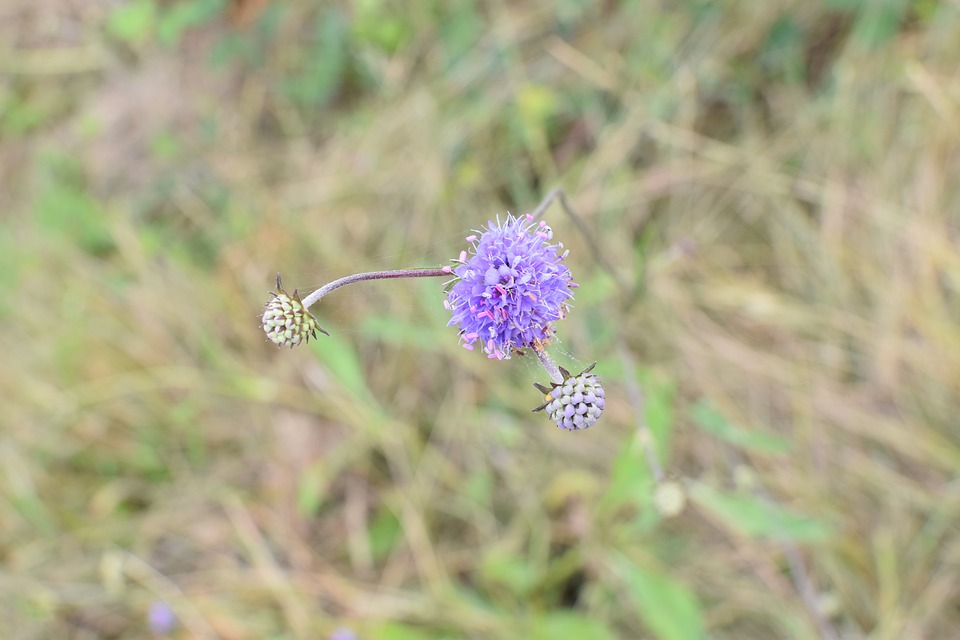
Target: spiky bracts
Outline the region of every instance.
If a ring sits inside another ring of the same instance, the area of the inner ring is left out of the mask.
[[[328,283],[301,299],[297,291],[287,294],[277,274],[277,289],[261,314],[261,326],[270,341],[279,346],[295,346],[315,338],[318,331],[328,335],[308,309],[339,287],[367,280],[420,277],[455,277],[448,284],[444,306],[452,314],[448,325],[458,325],[460,345],[472,351],[478,343],[490,358],[504,359],[533,350],[549,377],[553,388],[536,384],[547,400],[534,411],[545,410],[559,428],[574,431],[588,428],[598,420],[604,409],[604,390],[597,377],[590,373],[594,365],[574,376],[553,361],[546,350],[555,332],[554,323],[566,316],[573,289],[578,287],[564,261],[568,253],[561,243],[552,243],[553,231],[539,217],[558,192],[554,190],[533,213],[520,218],[508,214],[504,221],[496,220],[466,239],[472,245],[448,266],[365,272],[348,275]]]
[[[304,342],[308,342],[310,338],[316,338],[316,331],[329,335],[320,325],[317,320],[305,307],[296,289],[291,296],[284,290],[281,283],[280,275],[277,274],[277,293],[271,292],[273,298],[265,305],[261,318],[261,325],[269,340],[279,346],[287,346],[292,347]]]
[[[538,383],[533,385],[545,394],[545,403],[533,410],[534,412],[545,410],[559,428],[567,430],[581,430],[592,426],[602,414],[605,405],[604,390],[598,378],[591,372],[597,363],[593,363],[579,374],[573,376],[563,367],[558,368],[563,378],[563,383],[552,383],[550,388]]]

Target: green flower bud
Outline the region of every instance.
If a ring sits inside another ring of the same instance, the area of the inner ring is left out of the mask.
[[[261,325],[269,340],[277,345],[293,347],[303,342],[308,342],[310,338],[316,338],[317,331],[329,336],[327,331],[321,327],[317,320],[307,309],[302,302],[296,289],[291,296],[284,290],[281,283],[280,275],[277,274],[277,293],[271,292],[273,299],[266,304],[261,315]]]

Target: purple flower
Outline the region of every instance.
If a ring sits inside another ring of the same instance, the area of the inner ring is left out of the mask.
[[[176,617],[170,606],[165,602],[159,600],[151,602],[148,612],[148,624],[151,631],[155,634],[161,636],[167,635],[171,633],[176,624]]]
[[[337,627],[329,638],[329,640],[358,640],[358,637],[354,631],[348,627]]]
[[[569,270],[562,262],[567,253],[559,254],[562,245],[549,243],[553,233],[544,222],[534,223],[530,217],[520,218],[509,215],[504,223],[490,221],[479,237],[471,236],[466,239],[473,244],[469,261],[466,252],[461,252],[459,263],[453,270],[457,278],[444,305],[453,313],[449,325],[459,325],[461,345],[472,350],[478,340],[488,356],[500,359],[509,358],[512,350],[528,346],[542,348],[554,333],[551,323],[564,317],[575,286]]]

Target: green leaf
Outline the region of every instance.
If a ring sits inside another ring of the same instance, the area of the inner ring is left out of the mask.
[[[348,47],[346,21],[337,9],[328,9],[319,14],[315,27],[315,45],[307,58],[308,62],[295,73],[281,80],[281,88],[286,97],[301,107],[317,107],[325,104],[332,99],[342,84],[348,65]]]
[[[375,560],[380,560],[392,551],[402,536],[402,526],[395,513],[387,508],[382,508],[378,515],[374,518],[369,526],[368,535],[372,554]]]
[[[312,350],[327,367],[331,373],[356,402],[369,403],[374,399],[367,385],[361,364],[356,351],[348,341],[334,337],[323,336],[318,334],[318,339],[311,342]]]
[[[439,637],[434,633],[422,628],[396,622],[386,622],[378,627],[369,637],[381,640],[435,640]]]
[[[18,511],[20,515],[38,530],[43,536],[53,536],[57,531],[57,527],[46,504],[37,495],[24,493],[11,496],[10,504]]]
[[[353,37],[357,42],[374,46],[387,54],[394,54],[412,39],[413,30],[406,22],[408,14],[391,15],[389,3],[385,3],[380,0],[353,0],[353,18],[352,29]]]
[[[559,94],[553,89],[544,85],[529,83],[520,86],[516,96],[516,108],[517,124],[520,134],[527,144],[533,144],[547,134],[550,123],[559,109],[561,101]]]
[[[444,52],[448,68],[452,68],[472,51],[483,32],[482,22],[471,3],[462,3],[462,6],[457,7],[442,17],[435,25],[438,31],[437,38]]]
[[[608,509],[617,509],[629,503],[640,504],[649,500],[652,496],[654,481],[643,453],[642,446],[634,434],[625,442],[614,461],[612,466],[610,482],[606,492],[601,501],[601,508]]]
[[[546,122],[557,110],[560,99],[556,92],[547,86],[529,83],[521,86],[516,98],[521,117],[529,126],[538,127],[544,127]]]
[[[52,154],[40,160],[40,189],[34,203],[35,221],[52,235],[59,235],[76,244],[89,253],[99,255],[108,252],[113,246],[107,215],[100,203],[87,189],[82,168],[76,160],[57,154]]]
[[[460,494],[465,498],[479,505],[488,505],[494,492],[495,486],[495,482],[492,474],[488,470],[483,470],[470,475],[462,487]]]
[[[234,61],[241,63],[244,67],[263,68],[267,52],[274,50],[278,32],[285,16],[291,8],[288,3],[271,3],[261,10],[257,19],[251,27],[222,34],[213,45],[210,55],[210,63],[215,68],[220,68]]]
[[[502,549],[493,549],[482,559],[481,570],[482,574],[487,581],[494,583],[499,587],[505,587],[514,595],[521,597],[526,596],[534,586],[538,577],[535,572],[523,558]]]
[[[169,161],[175,159],[181,152],[181,142],[172,132],[164,131],[156,134],[150,141],[150,150],[153,157],[162,160]]]
[[[315,463],[305,469],[298,480],[296,503],[298,514],[302,516],[311,516],[316,514],[322,504],[328,484],[328,479],[325,466]]]
[[[161,44],[171,47],[179,43],[184,31],[201,26],[211,21],[223,11],[226,0],[186,0],[173,5],[161,16],[157,26],[157,36]]]
[[[121,5],[114,9],[107,18],[105,27],[108,33],[119,39],[132,44],[139,44],[148,39],[156,22],[157,10],[153,0],[135,0],[126,4]]]
[[[693,592],[677,581],[653,571],[636,566],[624,558],[614,567],[627,585],[630,595],[644,622],[656,636],[662,640],[698,640],[705,637],[705,631],[697,599]]]
[[[7,134],[25,134],[44,126],[53,114],[51,108],[37,101],[11,95],[0,96],[0,132]]]
[[[695,424],[704,431],[718,438],[747,450],[763,453],[777,454],[786,453],[790,450],[790,442],[786,439],[776,435],[757,431],[749,431],[741,429],[733,425],[713,407],[705,401],[701,401],[691,410],[691,416]]]
[[[897,35],[903,22],[910,3],[905,0],[874,0],[863,5],[856,23],[853,28],[850,38],[868,48],[875,48],[885,43]]]
[[[522,637],[532,640],[554,640],[558,638],[574,638],[578,640],[614,640],[615,634],[600,621],[575,613],[562,611],[543,614],[536,617],[530,622],[527,631]]]
[[[757,55],[757,61],[765,68],[774,73],[782,73],[787,82],[797,82],[802,80],[804,72],[804,56],[803,52],[804,42],[803,32],[795,18],[791,16],[784,16],[775,22],[768,31],[766,40]]]
[[[820,541],[830,536],[831,528],[827,523],[808,517],[792,513],[780,506],[749,494],[734,494],[720,492],[704,484],[697,483],[691,487],[690,496],[698,504],[734,530],[746,536],[786,540],[805,541]]]

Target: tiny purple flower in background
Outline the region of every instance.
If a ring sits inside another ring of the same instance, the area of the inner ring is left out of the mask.
[[[166,636],[172,632],[176,624],[176,617],[170,606],[165,602],[159,600],[151,602],[148,612],[148,624],[151,631],[158,636]]]
[[[471,351],[478,340],[488,356],[503,359],[509,358],[512,350],[530,346],[540,350],[555,332],[551,323],[564,317],[567,310],[567,301],[573,297],[571,290],[576,287],[569,270],[562,262],[567,253],[559,254],[562,245],[549,243],[553,233],[544,221],[539,223],[509,215],[503,223],[490,221],[479,237],[471,236],[466,239],[473,244],[469,261],[466,252],[461,252],[459,263],[453,270],[457,278],[444,305],[453,313],[449,325],[459,325],[461,344]]]
[[[329,640],[358,640],[358,637],[354,631],[347,627],[339,627],[329,636]]]

